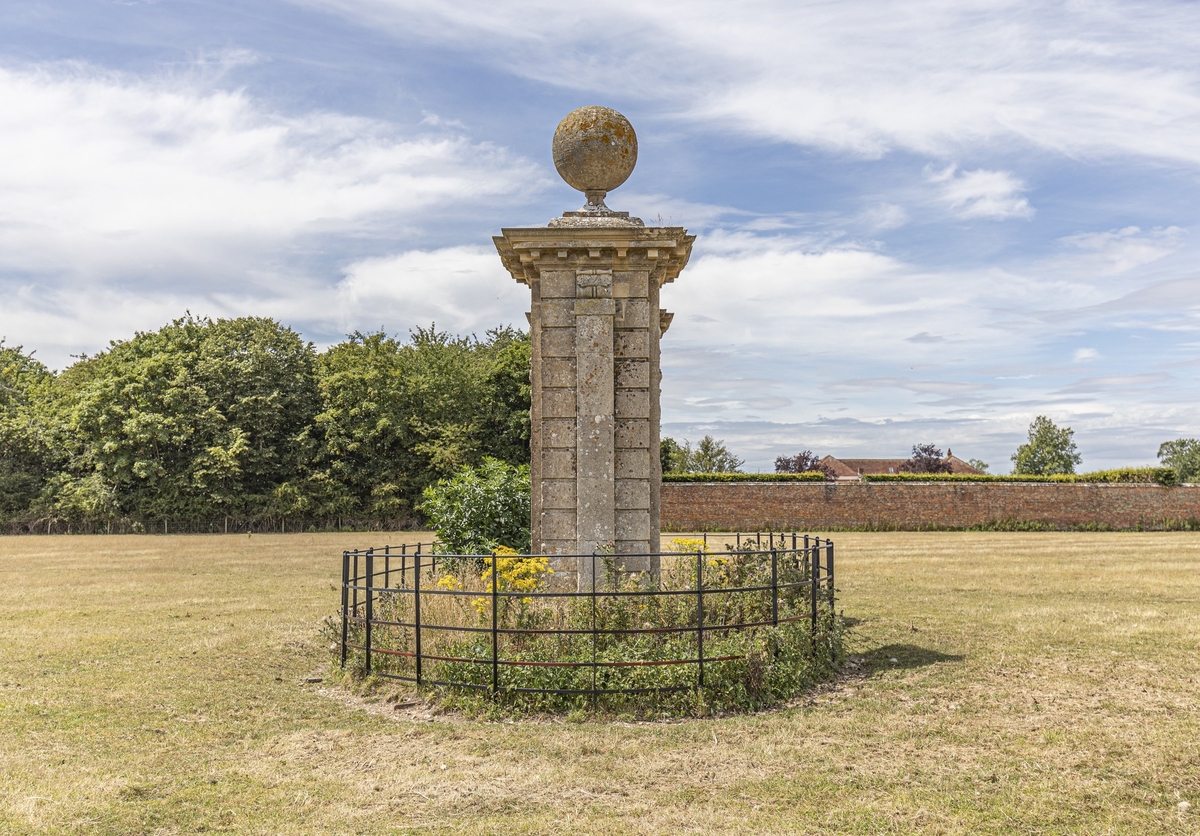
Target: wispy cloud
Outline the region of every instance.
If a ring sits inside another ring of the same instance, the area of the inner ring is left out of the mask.
[[[956,166],[952,165],[940,171],[929,171],[928,180],[938,188],[940,199],[960,218],[1002,220],[1013,218],[1029,218],[1035,213],[1027,199],[1021,196],[1026,189],[1023,182],[1008,172],[1000,171],[976,170],[959,172]]]
[[[1176,226],[1155,229],[1144,232],[1137,226],[1128,226],[1120,229],[1098,232],[1079,233],[1060,239],[1065,246],[1093,254],[1093,258],[1086,260],[1092,269],[1096,269],[1105,274],[1115,274],[1159,260],[1178,248],[1184,235],[1184,230]]]
[[[417,250],[355,262],[345,269],[346,276],[337,286],[342,323],[348,324],[378,319],[381,328],[390,322],[437,323],[439,327],[458,332],[469,332],[507,321],[525,327],[520,311],[529,309],[529,289],[515,282],[502,266],[493,247],[459,246],[430,251]]]
[[[42,347],[43,357],[81,349],[78,328],[36,330],[37,312],[56,318],[46,305],[72,288],[93,299],[121,288],[121,302],[106,310],[108,327],[126,319],[144,329],[162,322],[160,299],[178,315],[185,304],[211,311],[253,310],[256,300],[279,299],[304,288],[327,269],[332,286],[337,266],[320,263],[321,242],[341,237],[340,251],[396,246],[396,238],[448,213],[499,201],[514,201],[545,185],[543,175],[529,163],[498,148],[453,135],[406,134],[383,122],[317,110],[297,115],[280,115],[242,91],[214,88],[194,78],[132,78],[77,64],[21,71],[0,69],[0,289],[8,299],[0,309],[0,333]],[[300,313],[304,322],[323,319],[325,303],[314,300],[313,309]]]
[[[877,157],[897,148],[951,159],[965,147],[1011,142],[1073,155],[1131,154],[1200,163],[1198,70],[1193,58],[1200,41],[1200,10],[1192,4],[1130,5],[995,0],[968,4],[921,0],[903,6],[874,2],[800,4],[769,0],[732,5],[720,2],[641,2],[618,0],[596,7],[523,0],[498,5],[477,0],[438,5],[415,0],[296,0],[390,29],[399,37],[435,40],[540,82],[664,105],[679,116],[721,129]]]

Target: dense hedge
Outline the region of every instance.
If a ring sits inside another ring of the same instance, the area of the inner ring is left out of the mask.
[[[747,473],[733,472],[711,473],[669,473],[663,475],[663,482],[686,483],[697,482],[701,483],[722,482],[818,482],[825,481],[825,475],[820,472],[814,471],[802,473]]]
[[[1027,482],[1155,484],[1169,486],[1178,484],[1177,472],[1172,468],[1164,467],[1116,469],[1079,474],[1031,475],[1027,474],[1000,475],[982,474],[914,474],[910,473],[863,475],[863,481],[876,482],[914,481],[921,482]]]

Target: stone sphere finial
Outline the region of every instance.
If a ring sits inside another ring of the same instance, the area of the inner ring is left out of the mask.
[[[608,211],[603,202],[606,194],[624,183],[634,169],[637,158],[637,139],[632,125],[620,112],[603,106],[584,106],[573,111],[563,118],[555,131],[552,149],[555,166],[561,177],[574,188],[585,193],[588,199],[587,209],[595,211]]]

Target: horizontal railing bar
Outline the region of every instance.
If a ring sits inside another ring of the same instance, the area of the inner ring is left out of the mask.
[[[696,690],[694,685],[683,685],[681,686],[666,686],[619,689],[558,689],[523,687],[510,686],[501,688],[502,692],[555,694],[567,696],[576,695],[633,694],[680,692]]]
[[[530,628],[497,628],[496,633],[504,635],[621,635],[675,633],[695,633],[701,629],[706,632],[718,630],[743,629],[790,622],[809,618],[811,613],[807,611],[801,615],[789,617],[781,617],[776,620],[767,620],[726,624],[715,624],[705,623],[702,628],[692,625],[645,628],[564,628],[560,629],[546,628],[542,629]],[[455,632],[469,632],[491,634],[491,628],[432,624],[423,621],[420,626],[424,630],[439,630]],[[371,619],[372,627],[394,627],[415,629],[415,622],[403,622]],[[366,619],[359,616],[353,616],[348,619],[353,623],[366,624]]]
[[[511,599],[516,598],[559,598],[626,597],[644,596],[648,597],[696,595],[696,587],[684,589],[640,590],[626,590],[570,592],[566,591],[548,592],[499,590],[495,594],[499,597]],[[380,587],[348,583],[346,589],[382,594],[411,595],[418,594],[416,589],[409,587]],[[455,597],[491,597],[491,590],[458,590],[421,588],[420,595],[439,595]],[[750,587],[731,587],[703,586],[705,594],[729,594],[770,591],[773,587],[766,585]],[[809,578],[803,581],[777,584],[778,590],[807,588],[812,585],[813,580]],[[820,575],[820,581],[827,580],[827,572]]]

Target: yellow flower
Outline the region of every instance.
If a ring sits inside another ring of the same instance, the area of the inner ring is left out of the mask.
[[[448,590],[458,590],[462,588],[462,584],[457,578],[452,575],[445,575],[437,580],[436,585],[438,588]]]
[[[693,554],[697,552],[707,552],[706,546],[704,541],[699,539],[681,538],[676,538],[671,541],[670,549],[675,552],[680,553],[688,553]]]

